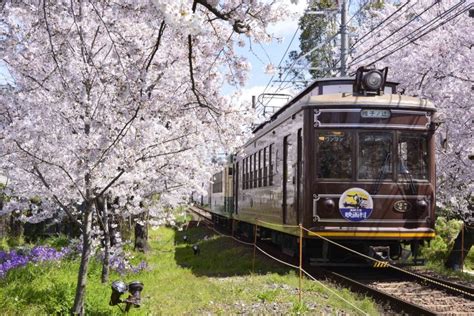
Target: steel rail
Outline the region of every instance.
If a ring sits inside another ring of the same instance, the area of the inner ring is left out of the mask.
[[[437,313],[422,306],[408,301],[363,283],[346,275],[320,267],[315,267],[305,263],[304,269],[312,275],[320,279],[329,279],[353,291],[370,297],[377,301],[382,306],[386,305],[390,306],[390,310],[397,313],[407,313],[413,315],[437,315]],[[393,274],[391,276],[401,280],[408,280],[415,281],[430,288],[441,290],[453,295],[462,297],[473,300],[474,294],[474,288],[418,273],[403,274],[399,271],[388,268],[377,272],[381,273],[385,272]],[[210,211],[194,206],[189,209],[201,217],[207,217],[201,213]],[[286,256],[285,261],[293,263],[294,259]],[[274,254],[280,258],[284,254],[280,253]],[[427,282],[427,279],[431,280],[433,282]],[[268,252],[272,251],[265,247]],[[394,276],[394,272],[399,275]]]
[[[383,306],[388,304],[391,310],[395,312],[413,315],[437,315],[436,313],[416,304],[407,301],[399,297],[394,296],[385,292],[364,284],[358,281],[338,273],[328,270],[319,268],[317,269],[309,269],[311,272],[319,277],[325,277],[334,281],[350,289],[354,292],[362,294],[371,297]]]

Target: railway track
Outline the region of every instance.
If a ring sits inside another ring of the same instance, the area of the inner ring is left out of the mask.
[[[359,269],[348,272],[343,272],[336,270],[328,270],[316,268],[317,271],[312,270],[311,272],[320,277],[325,277],[349,288],[354,291],[371,297],[382,304],[385,314],[396,314],[403,313],[415,315],[474,315],[474,289],[455,283],[444,281],[444,284],[433,278],[428,282],[423,275],[403,274],[400,272],[387,269],[380,271],[372,269]]]
[[[306,264],[303,268],[316,279],[327,279],[346,287],[355,292],[371,297],[379,303],[384,314],[435,315],[474,315],[474,288],[453,282],[414,272],[405,273],[389,268],[382,269],[364,268],[327,269]],[[269,244],[261,242],[257,245],[276,258],[297,266],[297,259],[284,254],[275,247]],[[210,218],[204,209],[196,208],[190,208],[192,212],[208,221]]]

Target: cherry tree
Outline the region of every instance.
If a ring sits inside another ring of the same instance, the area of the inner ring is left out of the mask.
[[[434,1],[423,0],[415,2],[386,2],[383,9],[371,12],[372,19],[367,21],[364,28],[359,30],[359,40],[354,41],[351,65],[353,71],[361,65],[374,64],[379,68],[389,66],[389,78],[400,83],[399,90],[407,94],[423,97],[433,101],[438,111],[438,120],[443,122],[437,129],[437,205],[461,216],[467,213],[469,205],[473,203],[473,189],[474,167],[469,155],[474,153],[474,145],[473,141],[474,127],[473,86],[474,82],[473,47],[474,19],[469,17],[468,10],[473,6],[469,2],[452,0]]]
[[[157,192],[162,194],[162,203],[174,205],[180,201],[212,174],[212,155],[242,143],[251,114],[249,109],[236,106],[231,99],[221,96],[219,90],[224,83],[240,86],[245,82],[250,64],[234,52],[234,42],[245,36],[264,42],[271,39],[264,29],[286,15],[285,2],[193,0],[168,1],[162,0],[84,1],[6,1],[2,6],[2,32],[0,56],[6,64],[14,82],[12,91],[0,99],[0,150],[2,157],[0,168],[6,170],[10,185],[16,196],[27,198],[39,195],[48,207],[41,208],[42,217],[55,216],[58,207],[81,227],[82,235],[82,251],[73,314],[83,314],[87,271],[90,255],[94,216],[104,220],[107,216],[97,211],[97,202],[106,196],[118,198],[119,207],[135,214],[141,212],[140,202]]]

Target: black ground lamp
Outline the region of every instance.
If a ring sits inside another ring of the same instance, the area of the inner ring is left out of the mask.
[[[125,311],[127,312],[129,311],[131,306],[133,305],[136,307],[140,307],[141,299],[141,291],[143,290],[144,286],[140,281],[134,281],[130,283],[129,283],[128,287],[130,294],[130,295],[124,302],[126,303],[126,307]]]
[[[200,249],[199,245],[196,244],[192,246],[192,248],[195,256],[196,255],[200,255]]]
[[[110,297],[109,305],[112,306],[117,305],[123,301],[119,297],[126,292],[127,292],[128,288],[126,284],[122,281],[118,280],[113,282],[111,286],[112,290],[111,299]]]
[[[128,287],[122,280],[118,280],[113,282],[111,287],[112,291],[111,297],[109,303],[112,306],[117,305],[121,303],[125,303],[126,305],[125,311],[128,312],[132,306],[140,307],[141,299],[141,292],[145,286],[139,281],[134,281],[128,284]],[[125,300],[121,300],[120,296],[126,293],[128,289],[130,295]]]
[[[184,235],[183,237],[183,241],[186,242],[187,242],[188,238],[187,235]]]

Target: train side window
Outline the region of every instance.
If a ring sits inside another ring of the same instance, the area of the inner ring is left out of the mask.
[[[253,155],[250,155],[249,158],[249,184],[248,188],[250,189],[253,188]]]
[[[267,178],[268,174],[268,147],[265,147],[263,150],[263,186],[267,186],[268,180]]]
[[[344,131],[319,131],[317,135],[318,154],[317,172],[318,178],[347,179],[352,178],[352,134]]]
[[[245,188],[246,174],[246,169],[245,162],[246,164],[246,159],[244,158],[242,162],[242,182],[241,180],[242,184],[242,190],[246,189]]]
[[[257,161],[258,157],[258,153],[255,153],[254,156],[254,184],[253,182],[254,188],[257,188],[258,186],[258,165]]]
[[[419,180],[428,180],[428,144],[426,135],[409,133],[402,132],[399,137],[398,145],[399,167],[399,173],[401,177],[406,177]]]
[[[392,133],[382,132],[359,132],[358,177],[358,179],[379,179],[392,178],[393,174],[392,167],[393,156],[392,151],[393,137]]]
[[[213,180],[214,180],[212,192],[214,193],[218,193],[223,192],[223,173],[222,171],[214,175]]]
[[[269,186],[272,186],[273,184],[273,174],[275,154],[274,151],[274,144],[270,144],[269,149]]]
[[[249,187],[249,179],[250,175],[249,164],[249,157],[248,157],[246,158],[245,159],[245,189],[248,189]]]
[[[262,168],[263,160],[262,151],[264,150],[260,150],[258,153],[258,187],[262,187]]]

